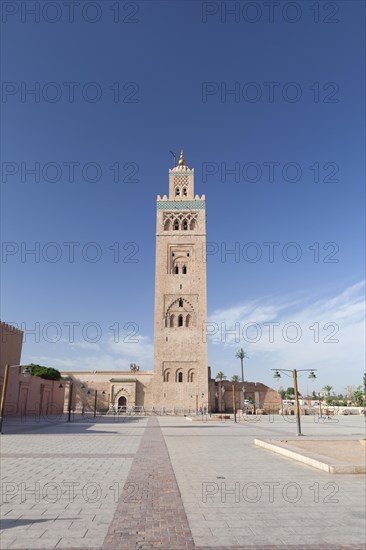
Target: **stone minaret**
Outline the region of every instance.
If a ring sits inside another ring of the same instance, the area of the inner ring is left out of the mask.
[[[207,311],[206,294],[206,239],[205,196],[194,195],[194,170],[187,167],[182,150],[178,165],[169,171],[169,196],[157,197],[156,262],[155,297],[154,346],[154,368],[152,405],[158,407],[195,409],[200,406],[210,408],[208,393],[208,368],[207,345],[205,336]]]

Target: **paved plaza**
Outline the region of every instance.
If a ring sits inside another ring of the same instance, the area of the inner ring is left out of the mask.
[[[181,417],[133,417],[114,419],[108,416],[83,420],[76,416],[72,422],[61,421],[7,420],[4,424],[5,435],[1,436],[1,517],[1,548],[60,549],[149,549],[270,548],[279,547],[300,548],[365,548],[365,474],[332,475],[254,445],[254,438],[293,438],[296,433],[295,419],[265,416],[257,420],[248,420],[236,424],[232,421],[194,421]],[[365,437],[365,422],[362,416],[348,416],[329,420],[307,417],[302,418],[304,438],[332,440],[346,438],[357,440]]]

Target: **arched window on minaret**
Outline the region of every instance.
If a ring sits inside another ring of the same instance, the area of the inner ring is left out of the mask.
[[[174,314],[170,315],[170,326],[171,328],[174,327],[175,316],[173,315]]]
[[[176,187],[175,190],[175,196],[180,196],[180,191],[179,187]]]
[[[183,317],[184,316],[180,315],[178,317],[178,327],[182,327],[183,325]]]
[[[180,308],[183,307],[183,299],[181,298],[180,297],[178,305]]]
[[[187,189],[184,187],[182,190],[182,195],[186,197],[187,195]]]
[[[176,380],[178,383],[182,383],[183,381],[183,373],[182,371],[178,371],[177,373]]]
[[[179,268],[177,264],[174,269],[174,274],[179,274]]]
[[[175,220],[173,226],[173,230],[179,230],[179,224],[178,220]]]
[[[188,314],[186,317],[186,327],[189,327],[190,325],[191,320],[191,316]]]
[[[165,222],[164,226],[164,230],[166,231],[170,230],[171,224],[171,223],[169,219],[168,218]]]
[[[194,371],[192,370],[191,369],[188,373],[187,380],[189,383],[193,383],[194,381]]]
[[[194,230],[196,227],[196,223],[195,219],[192,219],[190,223],[190,230]]]
[[[188,224],[187,220],[183,220],[182,225],[182,229],[184,230],[188,230]]]
[[[187,267],[184,265],[183,264],[182,270],[182,274],[187,274]]]

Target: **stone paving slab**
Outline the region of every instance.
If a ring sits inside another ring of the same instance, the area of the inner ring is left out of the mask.
[[[265,549],[365,550],[364,476],[339,475],[336,479],[328,473],[263,450],[254,445],[254,438],[277,435],[283,439],[290,439],[296,429],[294,423],[265,420],[254,423],[193,423],[181,418],[161,417],[148,420],[141,418],[130,424],[116,425],[106,419],[93,425],[67,424],[29,429],[26,434],[7,434],[2,440],[4,446],[5,481],[23,483],[32,489],[38,480],[42,486],[53,481],[61,486],[68,480],[83,483],[97,482],[103,490],[102,499],[82,499],[77,491],[76,499],[62,497],[51,503],[42,498],[36,503],[30,493],[23,502],[19,500],[20,490],[0,506],[6,528],[1,533],[1,548],[9,548],[87,550],[147,549],[176,550],[222,550]],[[322,423],[315,424],[313,419],[303,419],[303,431],[311,438],[341,439],[346,436],[357,437],[364,431],[364,420],[344,417],[338,424]],[[22,448],[27,455],[20,459]]]
[[[195,544],[198,548],[292,547],[308,543],[311,547],[334,548],[337,543],[351,548],[354,543],[365,550],[364,476],[338,476],[336,484],[329,473],[318,471],[306,465],[265,452],[254,445],[255,436],[268,435],[274,432],[287,437],[296,431],[296,426],[286,421],[271,423],[268,418],[261,422],[249,424],[196,423],[186,422],[186,428],[180,420],[159,418],[161,424]],[[360,419],[332,424],[314,423],[313,418],[303,422],[303,429],[311,438],[324,437],[341,438],[348,434],[362,435],[364,428],[364,420]]]
[[[259,446],[282,455],[333,474],[362,474],[366,473],[366,454],[360,440],[311,440],[287,439],[283,440],[271,439],[255,439],[254,443]]]
[[[40,548],[44,550],[52,548],[101,548],[135,455],[146,426],[146,419],[138,423],[81,425],[77,423],[55,425],[34,423],[28,426],[27,434],[9,433],[11,425],[7,425],[7,432],[1,439],[2,459],[1,463],[2,487],[0,546],[4,548]]]

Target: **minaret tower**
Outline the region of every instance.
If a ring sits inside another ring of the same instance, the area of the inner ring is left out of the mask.
[[[194,171],[186,165],[182,150],[178,165],[169,171],[169,196],[157,197],[156,262],[155,296],[154,350],[153,407],[182,408],[195,410],[197,406],[210,408],[208,393],[208,364],[206,334],[207,305],[206,296],[206,239],[205,196],[194,195]]]

